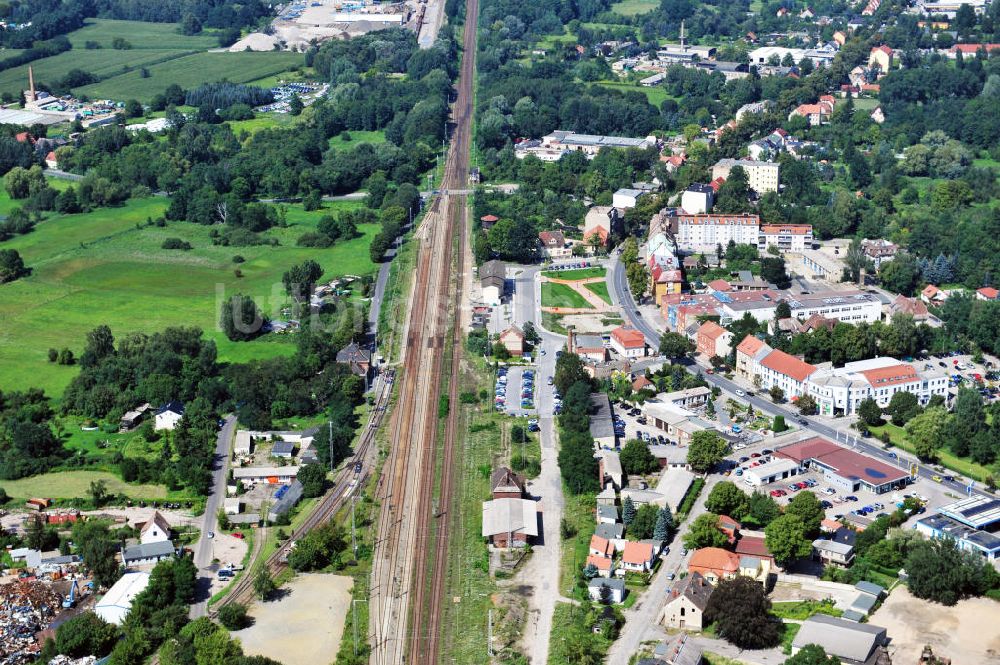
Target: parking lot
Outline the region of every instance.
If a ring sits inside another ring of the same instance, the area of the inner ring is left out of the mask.
[[[656,428],[641,414],[640,409],[631,407],[627,403],[613,402],[614,423],[616,434],[620,445],[629,440],[638,439],[651,444],[666,444],[675,443],[668,440],[664,433]]]
[[[925,369],[936,368],[946,372],[950,376],[949,391],[951,398],[955,396],[959,387],[970,387],[978,389],[986,402],[1000,399],[1000,388],[997,383],[1000,379],[1000,368],[995,358],[987,357],[980,363],[976,363],[970,355],[953,353],[929,356],[926,360],[914,360],[915,365],[921,366]]]
[[[495,407],[512,415],[524,415],[536,413],[536,369],[529,366],[502,366],[497,371],[497,376],[495,386]]]

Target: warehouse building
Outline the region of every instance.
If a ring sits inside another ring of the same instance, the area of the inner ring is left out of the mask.
[[[991,561],[1000,558],[1000,537],[996,533],[1000,525],[1000,500],[987,496],[974,496],[940,507],[938,514],[923,517],[916,522],[914,529],[931,538],[952,538],[960,549],[978,554]]]
[[[133,599],[142,592],[149,584],[150,574],[145,572],[125,573],[108,591],[96,605],[93,611],[103,620],[116,625],[121,625],[131,608]]]
[[[782,458],[780,459],[774,459],[757,467],[753,467],[746,470],[743,475],[744,482],[753,486],[758,487],[782,480],[798,474],[800,470],[800,465],[795,461],[790,459]]]

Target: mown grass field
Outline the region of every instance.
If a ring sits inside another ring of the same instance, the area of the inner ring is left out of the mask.
[[[585,283],[584,287],[588,290],[594,293],[607,303],[611,305],[611,298],[609,292],[608,287],[606,282]]]
[[[123,38],[131,44],[132,50],[152,49],[201,50],[219,47],[216,36],[210,32],[189,36],[179,33],[179,24],[103,19],[88,19],[84,27],[69,34],[68,38],[75,49],[84,50],[87,42],[95,42],[105,49],[110,49],[114,38]]]
[[[219,303],[226,295],[240,292],[253,296],[268,315],[276,317],[285,301],[280,275],[293,264],[312,258],[326,269],[326,278],[347,274],[362,275],[375,271],[367,249],[378,225],[362,226],[362,236],[327,249],[300,248],[294,245],[299,235],[313,228],[321,216],[361,204],[353,201],[328,204],[319,211],[305,212],[299,204],[286,206],[288,227],[270,231],[280,245],[236,248],[212,245],[208,227],[179,222],[162,227],[144,227],[145,219],[160,217],[167,204],[163,198],[132,200],[126,206],[70,216],[52,215],[32,232],[3,243],[0,247],[18,249],[33,274],[0,287],[0,383],[6,391],[40,386],[57,399],[78,370],[47,361],[47,349],[68,347],[80,354],[86,333],[101,323],[110,325],[116,336],[135,331],[154,332],[169,326],[190,325],[201,327],[218,345],[220,359],[234,362],[294,353],[292,338],[269,335],[249,343],[230,343],[217,328]],[[194,245],[191,251],[162,250],[162,242],[169,237],[179,237]],[[238,253],[246,262],[236,265],[231,259]]]
[[[177,84],[187,90],[202,84],[226,80],[236,83],[243,83],[278,74],[303,64],[303,55],[287,52],[201,52],[179,57],[147,67],[149,78],[142,78],[138,69],[76,89],[75,93],[96,98],[127,99],[133,98],[146,102],[172,84]]]
[[[340,135],[329,138],[329,147],[339,150],[350,149],[361,143],[379,144],[386,141],[385,133],[382,131],[352,131],[348,132],[350,137],[349,141],[343,140]]]
[[[139,77],[138,68],[174,58],[191,52],[173,49],[148,49],[119,50],[105,49],[92,50],[75,49],[50,57],[37,60],[32,63],[36,87],[45,91],[48,84],[64,77],[73,69],[79,69],[100,77],[111,76],[121,72],[125,68],[136,68],[135,77]],[[17,96],[28,87],[28,64],[0,72],[0,93],[8,93]],[[104,98],[108,95],[88,93],[93,98]],[[135,95],[124,94],[116,97],[123,100]],[[161,92],[168,84],[164,84],[157,92]],[[202,75],[210,74],[203,71]]]
[[[254,118],[249,120],[227,121],[235,135],[239,136],[241,132],[245,131],[249,134],[254,134],[262,130],[280,127],[286,127],[295,123],[298,119],[288,114],[270,113],[261,113]]]
[[[658,7],[660,3],[655,0],[624,0],[611,5],[611,11],[624,16],[632,16],[647,13]]]
[[[938,461],[943,466],[975,480],[982,482],[990,473],[989,469],[966,458],[960,458],[951,453],[947,448],[942,447],[937,449],[936,453]],[[915,455],[915,447],[909,441],[904,429],[888,422],[878,427],[868,427],[874,437],[881,438],[883,433],[888,433],[892,444],[910,453]]]
[[[570,270],[557,270],[545,271],[542,273],[544,277],[567,280],[575,280],[588,279],[598,277],[604,277],[607,271],[602,267],[592,267]]]
[[[43,497],[56,499],[65,498],[87,498],[91,482],[103,480],[110,494],[123,493],[135,499],[162,499],[168,496],[167,490],[164,486],[128,484],[112,473],[97,471],[74,470],[72,471],[54,472],[23,479],[2,481],[2,486],[9,496],[19,499],[25,499],[33,497]]]
[[[663,86],[646,87],[626,82],[610,81],[601,81],[596,84],[600,86],[625,92],[639,92],[645,94],[649,103],[658,108],[667,99],[672,98]]]
[[[543,282],[541,286],[542,307],[583,308],[591,308],[591,306],[584,297],[565,284],[561,284],[549,282]]]

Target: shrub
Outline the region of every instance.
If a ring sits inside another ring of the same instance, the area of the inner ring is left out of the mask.
[[[164,240],[161,246],[162,249],[169,250],[182,250],[186,251],[192,249],[192,245],[188,242],[176,237],[172,237]]]

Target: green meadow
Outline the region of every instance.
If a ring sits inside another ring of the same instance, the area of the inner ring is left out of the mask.
[[[133,98],[146,103],[173,83],[187,90],[205,83],[225,80],[236,83],[244,83],[275,75],[304,64],[303,54],[287,52],[201,52],[174,58],[146,67],[148,76],[144,78],[138,68],[74,90],[79,95],[86,95],[92,98],[107,98],[121,100]]]
[[[100,209],[79,215],[51,215],[30,233],[0,244],[0,248],[18,249],[32,275],[0,287],[0,388],[7,390],[41,387],[57,399],[77,369],[47,362],[47,349],[68,347],[79,355],[87,332],[100,324],[109,324],[117,337],[129,332],[155,332],[169,326],[191,325],[200,327],[218,344],[220,359],[235,362],[294,353],[292,338],[270,335],[248,343],[231,343],[216,328],[220,298],[238,292],[252,295],[265,312],[275,317],[285,300],[280,276],[289,266],[311,258],[325,268],[325,279],[347,274],[366,275],[377,269],[369,258],[368,246],[379,225],[366,225],[359,229],[363,236],[327,249],[301,248],[294,244],[301,234],[312,229],[323,215],[361,205],[352,201],[326,204],[321,211],[305,212],[299,204],[286,206],[287,227],[269,230],[268,235],[278,240],[278,246],[228,247],[212,244],[211,227],[173,221],[164,227],[146,226],[146,219],[161,216],[166,207],[166,200],[154,197],[129,201],[124,207]],[[179,237],[194,246],[190,251],[161,249],[164,239]],[[244,256],[244,263],[233,263],[234,255]]]
[[[111,49],[113,40],[121,37],[130,43],[132,50],[150,49],[205,50],[218,47],[217,37],[208,31],[201,34],[189,36],[180,33],[179,24],[103,19],[88,19],[84,27],[70,33],[68,37],[74,49],[85,50],[87,42],[94,42],[104,49]]]

